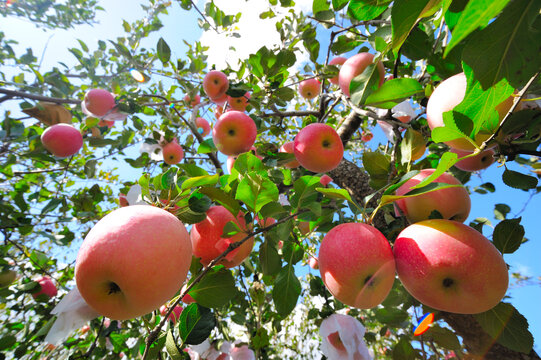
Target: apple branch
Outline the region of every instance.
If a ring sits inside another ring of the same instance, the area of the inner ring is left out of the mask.
[[[32,94],[25,92],[0,88],[0,94],[5,94],[7,95],[1,99],[5,99],[7,96],[11,97],[5,100],[8,100],[13,97],[30,99],[40,101],[46,101],[61,104],[74,104],[78,105],[82,102],[80,100],[72,99],[66,99],[50,97],[39,95]]]

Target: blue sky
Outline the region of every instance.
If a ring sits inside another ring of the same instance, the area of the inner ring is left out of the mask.
[[[75,64],[76,60],[72,54],[66,50],[70,47],[79,47],[76,39],[83,39],[91,50],[96,49],[98,40],[114,39],[123,33],[122,18],[129,22],[142,17],[143,12],[138,5],[141,0],[100,1],[106,12],[100,12],[96,18],[99,24],[92,26],[84,25],[68,31],[58,30],[45,32],[34,27],[32,23],[20,19],[1,18],[2,30],[6,33],[6,37],[18,40],[20,44],[16,49],[21,54],[27,46],[32,48],[35,56],[39,58],[48,42],[44,55],[41,71],[49,70],[60,61],[69,64]],[[472,193],[472,208],[470,217],[466,223],[478,217],[485,217],[492,221],[494,227],[497,223],[493,212],[495,204],[505,203],[511,206],[510,218],[519,213],[526,231],[526,236],[530,241],[523,245],[515,254],[505,255],[505,260],[511,267],[510,272],[518,271],[524,274],[536,277],[541,275],[541,264],[539,260],[541,253],[541,243],[538,219],[541,206],[541,197],[538,195],[531,198],[529,193],[507,187],[500,179],[505,168],[494,164],[488,169],[473,177],[469,185],[473,188],[485,182],[492,182],[498,191],[484,195]],[[154,47],[159,37],[163,37],[172,49],[173,57],[182,57],[187,49],[182,40],[192,42],[200,38],[201,32],[197,24],[197,17],[194,12],[187,13],[178,6],[173,6],[169,16],[161,17],[165,27],[145,41],[145,46]],[[537,285],[509,289],[510,300],[529,321],[531,330],[537,342],[541,342],[541,315],[538,307],[541,296],[541,286]],[[217,45],[211,49],[210,62],[218,64],[234,63],[234,57],[254,51],[262,45],[251,39],[242,41],[234,41],[235,51],[227,51],[230,45],[210,34],[203,40]],[[240,31],[247,34],[254,33],[253,28],[257,28],[259,34],[264,34],[262,22],[251,13],[245,15]],[[374,131],[375,137],[370,144],[375,147],[380,142],[386,141],[379,128]],[[322,57],[324,61],[326,48],[323,43],[328,42],[328,34],[321,38]],[[229,0],[228,7],[245,10],[242,6],[234,5],[238,0]],[[135,180],[139,175],[131,170],[126,181]],[[509,163],[508,168],[520,171],[527,171],[513,163]],[[17,110],[16,102],[9,102],[6,108]],[[491,231],[485,227],[485,235],[491,235]],[[311,3],[311,1],[296,1],[300,3]],[[137,145],[132,150],[136,156]],[[523,207],[527,203],[526,209],[522,212]],[[307,4],[301,4],[305,10]],[[536,349],[541,349],[538,343]],[[229,9],[224,8],[227,14]]]

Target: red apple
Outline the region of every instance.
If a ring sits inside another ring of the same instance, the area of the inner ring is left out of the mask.
[[[369,65],[373,63],[374,55],[366,52],[362,52],[351,57],[344,62],[341,67],[339,73],[339,85],[342,91],[346,96],[350,96],[349,88],[352,80],[357,76],[364,72],[364,71]],[[385,76],[385,70],[383,64],[379,61],[377,64],[378,71],[380,76],[379,87],[384,82]]]
[[[193,225],[190,234],[195,257],[201,258],[201,263],[206,266],[225,251],[230,244],[242,240],[247,234],[243,232],[240,232],[231,237],[227,238],[222,237],[223,231],[225,226],[228,222],[233,221],[242,229],[247,231],[246,224],[241,212],[236,218],[223,206],[213,206],[206,212],[207,216],[205,220]],[[228,268],[232,268],[242,263],[247,256],[251,253],[254,243],[254,239],[252,237],[230,253],[217,264],[222,264]]]
[[[249,104],[250,97],[250,93],[246,92],[244,96],[234,98],[230,96],[227,97],[227,101],[229,105],[232,110],[243,111],[245,111],[247,107]]]
[[[433,210],[439,211],[443,218],[462,222],[466,220],[469,214],[471,207],[471,202],[470,197],[467,191],[458,180],[448,173],[442,173],[434,182],[444,183],[454,185],[460,185],[460,187],[442,189],[419,195],[395,201],[395,206],[406,216],[410,223],[414,223],[428,219]],[[409,192],[410,188],[418,184],[433,173],[436,169],[422,169],[420,173],[412,177],[396,190],[396,195],[402,196]]]
[[[329,65],[342,65],[348,59],[344,57],[335,57],[337,58],[333,58],[329,63]],[[337,74],[335,77],[329,79],[329,81],[333,84],[338,85],[339,81],[338,76]]]
[[[192,250],[189,235],[181,221],[169,212],[153,206],[133,205],[115,210],[100,220],[90,231],[82,243],[77,256],[75,268],[75,279],[82,298],[97,312],[112,319],[123,320],[134,318],[149,313],[173,297],[186,279],[192,257]]]
[[[184,156],[184,152],[182,146],[178,144],[176,140],[169,143],[162,147],[162,151],[164,160],[165,163],[170,165],[177,164],[182,160]]]
[[[363,131],[361,137],[361,141],[365,142],[369,142],[373,137],[373,133],[369,131]]]
[[[472,172],[485,169],[495,162],[494,156],[495,152],[491,149],[487,149],[474,156],[457,162],[453,165],[462,171]],[[456,149],[451,148],[450,151],[457,154],[459,158],[472,154],[472,152],[464,151]]]
[[[441,82],[435,89],[428,101],[426,109],[427,121],[431,131],[437,127],[444,127],[443,113],[451,110],[463,101],[466,92],[467,80],[464,73],[459,73]],[[476,148],[470,142],[464,139],[457,139],[445,142],[450,147],[462,150],[472,151]],[[513,102],[513,96],[496,106],[500,121],[503,119],[511,107]],[[491,133],[481,132],[476,135],[475,141],[479,146],[492,135]]]
[[[188,93],[184,98],[184,102],[192,107],[196,106],[196,105],[200,104],[200,96],[199,94],[195,94],[192,98]]]
[[[213,139],[216,146],[219,151],[226,155],[235,156],[250,150],[254,143],[257,135],[257,128],[252,118],[251,118],[243,112],[233,110],[222,114],[213,129]]]
[[[209,134],[211,129],[210,125],[207,120],[201,117],[199,117],[195,119],[195,124],[197,128],[197,130],[203,137],[208,135]]]
[[[42,276],[42,277],[36,280],[36,281],[40,286],[40,290],[34,293],[32,293],[32,295],[35,299],[39,296],[44,294],[47,298],[51,298],[57,295],[57,288],[56,286],[50,277],[46,276]]]
[[[303,167],[312,172],[327,172],[336,168],[342,159],[344,150],[342,142],[338,134],[331,126],[320,123],[312,123],[301,129],[295,138],[294,143],[294,151],[295,157]]]
[[[292,155],[294,152],[294,143],[292,140],[291,142],[287,142],[282,145],[279,149],[279,152],[291,153]],[[296,168],[300,166],[300,163],[295,159],[284,164],[285,167],[290,168]]]
[[[46,149],[54,155],[60,158],[65,158],[74,155],[82,148],[83,142],[83,138],[79,130],[71,125],[63,123],[59,123],[49,127],[41,134],[41,142]]]
[[[327,288],[335,298],[347,305],[363,309],[375,307],[383,301],[391,290],[395,277],[395,263],[390,244],[381,232],[374,227],[361,223],[345,223],[334,227],[326,234],[320,245],[318,260],[321,277]]]
[[[94,116],[100,118],[104,116],[110,112],[114,107],[116,105],[115,101],[115,97],[109,91],[102,89],[90,89],[85,95],[84,100],[81,104],[84,113],[88,115]]]
[[[471,314],[484,312],[497,305],[506,293],[508,286],[508,270],[502,256],[492,243],[476,230],[459,222],[441,219],[434,219],[420,222],[409,226],[400,233],[394,244],[394,252],[398,276],[408,292],[422,303],[435,309],[454,313]]]
[[[189,294],[185,294],[187,295],[183,296],[182,301],[183,302],[186,304],[196,303],[195,302],[195,301],[191,295]],[[181,290],[181,293],[185,293],[184,292],[187,286],[185,284]]]
[[[178,305],[173,309],[173,312],[169,315],[168,320],[173,322],[174,325],[180,317],[181,312],[183,311],[183,307],[182,307]],[[159,310],[160,310],[160,314],[163,316],[165,315],[167,311],[167,307],[164,305],[162,305]]]
[[[326,186],[334,180],[329,176],[325,174],[320,178],[320,183],[324,186]]]
[[[229,82],[226,75],[222,72],[217,70],[212,70],[206,74],[203,80],[203,87],[204,91],[210,99],[211,101],[220,103],[221,99],[224,99],[224,103],[227,99],[226,91],[227,91],[229,87]]]
[[[116,121],[110,120],[105,120],[101,119],[98,123],[98,126],[101,127],[105,127],[110,128],[114,126],[115,122]]]
[[[310,78],[312,79],[307,79],[300,82],[299,85],[299,93],[303,98],[308,99],[312,99],[316,97],[320,94],[321,90],[321,83],[315,78]]]

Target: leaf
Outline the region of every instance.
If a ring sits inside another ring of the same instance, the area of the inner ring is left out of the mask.
[[[338,11],[345,7],[348,4],[349,0],[332,0],[332,4],[334,11]]]
[[[203,194],[204,194],[214,201],[225,207],[229,211],[233,214],[237,214],[240,210],[240,206],[239,202],[230,195],[224,191],[218,188],[203,186],[198,191]]]
[[[362,73],[358,75],[351,81],[349,89],[351,100],[355,105],[360,106],[364,105],[367,99],[373,92],[377,90],[380,82],[380,74],[378,70],[376,64],[372,63],[366,67],[366,69]]]
[[[61,123],[71,124],[72,120],[72,114],[65,108],[61,105],[55,103],[43,102],[39,102],[36,106],[22,110],[25,113],[37,119],[44,124],[48,126],[56,124]]]
[[[424,179],[418,184],[410,188],[413,189],[417,189],[422,187],[428,184],[433,181],[446,171],[457,162],[458,157],[456,153],[449,152],[445,152],[441,157],[440,161],[435,171],[428,177]]]
[[[55,209],[62,203],[62,199],[54,198],[53,198],[42,208],[41,213],[42,214],[44,214],[54,210]]]
[[[413,186],[409,192],[403,195],[383,195],[380,200],[381,204],[387,204],[401,199],[418,196],[419,195],[429,193],[431,192],[448,188],[461,187],[463,185],[453,185],[445,183],[430,183],[420,188],[414,187]]]
[[[443,328],[436,324],[429,328],[429,330],[425,333],[425,337],[433,340],[440,346],[446,349],[453,350],[460,349],[460,342],[458,338],[452,330],[445,328]]]
[[[279,193],[277,186],[268,178],[260,175],[254,172],[252,172],[245,175],[238,185],[235,198],[243,202],[251,209],[255,212],[259,212],[263,206],[273,201],[277,201]]]
[[[210,308],[220,308],[229,302],[235,295],[237,291],[234,278],[231,272],[222,267],[218,269],[214,268],[198,283],[194,286],[190,292],[190,294],[196,301],[200,305]]]
[[[219,181],[219,174],[214,174],[216,175],[207,175],[195,177],[190,178],[182,182],[181,188],[182,190],[189,189],[201,186],[205,186],[214,185]]]
[[[518,189],[525,190],[534,189],[538,183],[538,179],[534,177],[517,172],[512,170],[506,169],[502,175],[502,179],[505,184],[511,187]]]
[[[326,197],[327,197],[331,199],[338,199],[350,201],[350,202],[354,203],[354,202],[350,195],[348,191],[344,189],[326,188],[316,188],[316,192],[317,191],[321,193]]]
[[[451,40],[445,49],[443,57],[446,57],[454,47],[471,33],[479,27],[483,28],[488,24],[491,19],[501,12],[501,11],[510,0],[470,0],[462,12],[458,20],[452,31],[452,35]]]
[[[262,271],[264,275],[274,275],[280,271],[281,267],[281,259],[275,247],[271,243],[270,241],[266,240],[261,244],[259,252],[259,259]]]
[[[403,338],[394,346],[393,350],[392,355],[393,360],[413,360],[417,359],[415,352],[412,346],[409,341],[404,338]]]
[[[393,325],[397,326],[401,323],[407,320],[408,316],[407,311],[400,309],[396,307],[386,307],[382,308],[375,309],[375,316],[378,321],[384,324]]]
[[[301,292],[301,286],[300,282],[296,276],[292,265],[288,265],[280,270],[276,278],[272,292],[272,297],[277,311],[282,318],[286,318],[294,309]]]
[[[172,359],[175,360],[183,360],[184,358],[181,351],[178,347],[173,336],[171,328],[167,333],[166,341],[165,345],[167,352]]]
[[[486,332],[500,344],[512,350],[528,354],[533,347],[533,337],[528,328],[528,321],[510,304],[501,302],[494,308],[486,312],[473,315],[477,321]]]
[[[497,224],[494,230],[493,235],[493,242],[496,247],[502,254],[515,252],[519,248],[523,241],[525,233],[524,227],[520,223],[521,217],[516,219],[504,220]]]
[[[378,89],[366,98],[365,105],[371,105],[377,107],[389,109],[393,107],[398,103],[414,95],[424,92],[423,88],[417,80],[410,78],[399,78],[384,82]]]
[[[303,176],[296,180],[293,186],[295,191],[293,195],[290,198],[291,206],[298,209],[307,204],[316,200],[317,198],[317,193],[315,189],[321,185],[319,177],[311,176]]]
[[[369,176],[388,175],[389,171],[390,162],[389,158],[380,152],[371,152],[365,151],[362,156],[363,166],[366,171],[371,175]]]
[[[214,152],[218,151],[217,150],[212,137],[210,137],[201,142],[197,150],[198,155],[199,154],[204,154]]]
[[[157,49],[158,57],[163,64],[167,63],[170,59],[171,55],[171,50],[169,46],[166,42],[161,36],[157,44]]]
[[[391,12],[392,36],[392,50],[396,57],[398,51],[410,33],[427,4],[428,4],[429,0],[395,0]]]
[[[11,335],[6,335],[1,338],[0,339],[0,351],[2,351],[10,348],[17,343],[17,340],[15,336]]]
[[[195,303],[191,304],[182,311],[178,323],[179,333],[181,338],[185,344],[198,345],[207,339],[216,325],[216,320],[214,315],[211,310],[198,304]]]
[[[541,7],[539,0],[512,1],[504,10],[497,19],[482,30],[473,34],[467,43],[463,51],[462,60],[472,68],[475,75],[485,90],[505,78],[514,88],[519,88],[527,82],[540,67],[541,58],[539,54],[541,39],[539,32],[535,32],[531,27]]]
[[[351,0],[349,4],[348,11],[348,15],[353,18],[360,21],[372,20],[376,18],[386,10],[390,1],[374,0],[370,1],[364,0]]]

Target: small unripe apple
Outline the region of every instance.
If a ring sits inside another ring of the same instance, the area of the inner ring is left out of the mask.
[[[243,96],[234,98],[230,96],[228,96],[227,101],[229,105],[232,110],[243,111],[245,111],[247,107],[249,104],[250,97],[250,93],[246,92]]]
[[[212,102],[219,103],[223,100],[223,104],[227,101],[227,97],[226,92],[229,87],[229,82],[226,75],[222,72],[217,70],[212,70],[206,74],[203,80],[203,87],[204,91]]]
[[[310,78],[312,79],[307,79],[300,82],[299,85],[299,93],[303,98],[308,99],[312,99],[316,97],[320,94],[321,90],[321,83],[315,78]]]
[[[334,297],[347,305],[363,309],[375,307],[385,299],[393,286],[395,275],[395,263],[390,244],[381,232],[372,226],[361,223],[345,223],[334,227],[327,233],[321,243],[318,256],[319,268],[323,282]]]
[[[165,163],[170,165],[177,164],[182,160],[184,156],[184,152],[182,146],[177,143],[176,141],[173,141],[169,143],[162,147],[162,151],[164,160]]]
[[[279,152],[291,153],[292,155],[294,152],[294,141],[284,143],[279,149]],[[284,164],[285,167],[290,168],[296,168],[300,166],[300,163],[295,159],[292,160]]]
[[[114,107],[116,105],[114,96],[109,91],[102,89],[90,89],[85,95],[84,100],[81,104],[84,113],[88,115],[94,116],[100,118],[104,116],[110,112]]]
[[[348,59],[344,57],[335,57],[337,58],[333,58],[329,63],[329,65],[341,65]],[[335,85],[338,85],[339,79],[338,75],[337,75],[334,77],[329,79],[330,82]]]
[[[222,114],[213,128],[213,139],[216,146],[219,151],[226,155],[235,156],[250,150],[254,143],[257,135],[257,128],[252,118],[243,112],[233,110]]]
[[[200,104],[200,96],[199,94],[195,94],[192,98],[188,93],[184,98],[184,102],[192,107],[196,106],[196,105]]]
[[[339,85],[342,91],[346,96],[350,96],[349,90],[351,81],[357,76],[364,72],[364,71],[369,65],[373,63],[374,55],[366,52],[362,52],[351,57],[344,62],[341,67],[339,73]],[[385,78],[385,70],[383,64],[379,61],[376,66],[380,76],[379,87],[384,82]]]
[[[195,124],[197,128],[197,130],[203,137],[206,136],[210,133],[211,128],[209,122],[205,119],[201,117],[199,117],[195,119]]]
[[[394,252],[398,276],[406,289],[411,295],[422,303],[435,309],[459,314],[473,314],[486,311],[497,305],[506,293],[508,286],[508,273],[507,266],[501,254],[491,242],[475,229],[455,221],[440,219],[433,219],[420,222],[409,226],[400,233],[394,244]]]
[[[181,312],[183,311],[183,307],[177,305],[173,310],[170,315],[169,314],[168,320],[173,322],[174,325],[180,317]],[[163,317],[167,312],[167,307],[164,305],[163,304],[160,308],[160,313]]]
[[[59,123],[49,127],[41,134],[41,142],[46,149],[54,155],[60,158],[63,158],[71,156],[77,153],[82,148],[83,142],[83,138],[79,130],[71,125],[63,123]]]
[[[462,171],[472,172],[485,169],[495,162],[494,156],[495,152],[491,149],[487,149],[482,151],[478,154],[474,156],[457,162],[453,165]],[[451,148],[450,151],[457,154],[459,158],[472,154],[472,152],[464,151],[456,149]]]
[[[34,293],[32,293],[32,295],[35,299],[39,296],[44,294],[47,298],[51,298],[57,295],[57,288],[56,286],[50,277],[46,276],[42,276],[42,277],[36,280],[36,281],[40,286],[40,290]]]
[[[320,123],[312,123],[301,129],[295,138],[294,143],[294,151],[295,157],[303,167],[312,172],[327,172],[332,170],[337,167],[343,157],[344,148],[340,137],[334,129],[328,125]]]

